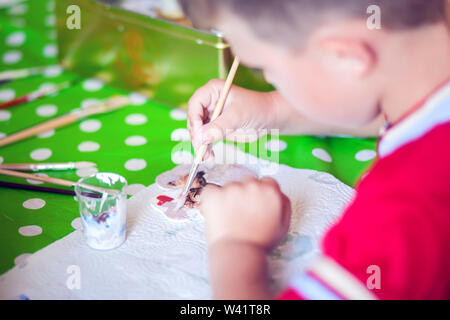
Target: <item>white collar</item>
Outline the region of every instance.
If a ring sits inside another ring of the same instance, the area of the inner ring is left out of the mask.
[[[434,94],[423,104],[421,108],[416,111],[388,130],[386,132],[381,139],[378,146],[378,152],[380,158],[388,156],[399,148],[411,142],[420,138],[437,126],[450,121],[450,82],[449,82]]]

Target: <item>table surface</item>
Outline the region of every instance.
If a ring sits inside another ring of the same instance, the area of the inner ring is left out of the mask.
[[[181,221],[169,220],[154,207],[163,189],[153,184],[127,201],[127,239],[121,246],[113,250],[100,251],[89,248],[84,239],[80,223],[77,230],[37,252],[0,277],[0,299],[64,299],[211,299],[211,292],[208,262],[208,254],[204,233],[204,218],[197,212],[191,212],[188,219]],[[278,181],[287,197],[291,200],[292,211],[291,222],[286,238],[267,256],[270,271],[270,281],[275,292],[280,292],[320,254],[320,244],[323,233],[342,215],[342,210],[354,195],[354,190],[329,174],[312,170],[296,169],[288,166],[280,165],[270,176]],[[244,153],[234,146],[218,143],[213,147],[218,159],[234,159],[229,155],[236,155],[246,167],[259,175],[267,174],[268,163]],[[68,284],[68,273],[74,270],[79,276],[79,285],[77,290],[70,290],[74,287]]]
[[[20,142],[0,148],[0,163],[89,161],[97,163],[97,171],[118,173],[126,178],[129,184],[127,191],[130,196],[151,184],[159,173],[169,170],[175,165],[192,159],[192,152],[186,125],[186,111],[175,108],[171,108],[136,94],[119,90],[94,79],[86,79],[53,65],[57,64],[57,53],[54,8],[54,0],[24,1],[0,9],[0,72],[37,66],[48,65],[44,73],[17,80],[0,85],[0,103],[33,91],[44,86],[70,81],[71,86],[57,94],[11,108],[0,111],[0,137],[7,135],[74,110],[94,104],[115,94],[125,94],[131,97],[130,105],[118,111],[85,119],[75,124]],[[72,232],[75,219],[79,217],[78,205],[72,196],[0,188],[0,275],[25,259],[31,254]],[[267,159],[279,158],[279,162],[295,168],[311,169],[330,173],[345,183],[352,186],[358,178],[371,164],[376,154],[376,139],[360,139],[348,137],[270,136],[267,142],[254,147],[258,142],[238,145],[241,149]],[[46,175],[75,181],[84,176],[92,174],[95,170],[73,170],[62,172],[41,172]],[[8,177],[0,177],[0,181],[10,181],[20,183],[36,183]]]

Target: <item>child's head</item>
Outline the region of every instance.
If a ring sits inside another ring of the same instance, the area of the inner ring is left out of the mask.
[[[262,0],[180,0],[186,13],[196,26],[203,28],[213,28],[222,31],[236,53],[246,65],[263,70],[267,80],[273,84],[294,107],[311,117],[325,122],[355,126],[363,125],[373,120],[379,114],[384,85],[397,67],[406,69],[407,56],[414,53],[415,39],[425,39],[430,30],[437,27],[447,32],[445,21],[445,0]],[[377,23],[379,19],[381,29],[368,28]]]

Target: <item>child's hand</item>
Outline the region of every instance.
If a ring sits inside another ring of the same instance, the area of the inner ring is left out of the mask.
[[[232,241],[243,242],[258,246],[267,251],[275,247],[286,235],[289,226],[291,210],[290,201],[281,191],[276,181],[270,178],[264,178],[260,180],[250,178],[240,183],[231,183],[221,188],[213,186],[207,186],[201,195],[201,211],[205,217],[206,238],[210,247],[220,241]]]
[[[232,86],[226,101],[222,114],[214,121],[209,123],[210,118],[215,108],[224,84],[224,80],[211,80],[205,85],[197,90],[191,98],[189,102],[188,121],[188,127],[195,152],[197,152],[199,148],[202,144],[209,144],[222,139],[227,135],[225,139],[245,142],[242,140],[249,141],[256,140],[261,133],[259,129],[267,129],[274,118],[273,111],[273,99],[271,93],[263,93],[249,90],[236,86]],[[214,157],[210,148],[205,155],[205,160],[210,160]]]

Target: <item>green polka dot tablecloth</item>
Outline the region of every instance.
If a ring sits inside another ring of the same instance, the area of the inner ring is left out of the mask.
[[[56,22],[56,18],[54,13],[55,7],[55,0],[31,0],[27,1],[9,1],[15,5],[0,7],[0,32],[2,40],[0,43],[1,61],[0,70],[20,69],[39,66],[43,66],[57,63],[57,46],[56,41],[57,33],[55,28]]]
[[[114,112],[89,118],[63,128],[43,133],[36,137],[0,148],[0,163],[91,161],[97,164],[97,168],[58,172],[44,171],[39,174],[75,181],[98,171],[118,173],[126,178],[129,185],[127,193],[132,195],[151,184],[157,175],[192,157],[189,138],[186,128],[186,112],[180,109],[172,109],[133,93],[125,92],[110,87],[95,79],[85,79],[54,66],[57,62],[57,51],[54,26],[54,0],[31,0],[0,8],[0,71],[28,68],[36,66],[49,66],[42,74],[20,79],[0,85],[0,103],[41,88],[70,81],[70,87],[48,97],[0,111],[0,137],[10,134],[77,109],[87,107],[116,94],[130,95],[131,102],[129,106]],[[0,188],[0,274],[24,260],[29,255],[72,232],[79,222],[78,205],[72,196]],[[283,136],[269,139],[260,152],[272,160],[273,153],[277,153],[280,163],[295,167],[329,172],[347,184],[353,185],[375,157],[376,140],[332,137]],[[0,176],[0,181],[35,184],[40,182]],[[242,144],[241,148],[251,153],[252,144]]]

